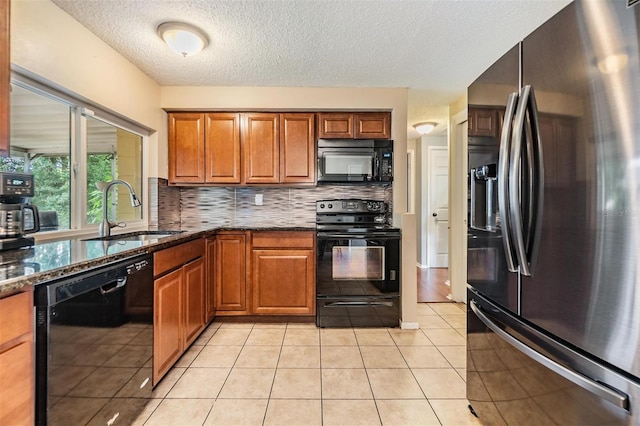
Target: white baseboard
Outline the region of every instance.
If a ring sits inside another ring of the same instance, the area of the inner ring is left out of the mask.
[[[401,329],[419,329],[419,323],[417,322],[407,322],[401,321],[400,325],[401,327]]]
[[[421,263],[417,262],[417,267],[421,269],[426,269],[430,267],[427,265],[422,265]]]

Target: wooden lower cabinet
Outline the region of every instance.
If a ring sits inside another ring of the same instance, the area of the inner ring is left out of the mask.
[[[215,316],[216,310],[216,296],[215,285],[216,257],[215,259],[216,251],[216,240],[214,236],[206,239],[206,264],[205,287],[206,300],[205,301],[205,324],[211,322]]]
[[[185,326],[183,335],[184,339],[184,348],[188,347],[199,335],[205,329],[205,302],[206,298],[205,287],[205,277],[204,260],[200,258],[191,262],[183,267],[184,283],[184,292],[183,296],[185,311]]]
[[[221,233],[216,236],[215,273],[216,301],[216,315],[235,315],[248,313],[247,307],[246,270],[246,236],[244,232],[239,233]]]
[[[256,314],[315,314],[315,254],[313,250],[301,249],[254,249],[252,255],[252,312]]]
[[[153,377],[154,385],[168,371],[182,354],[182,323],[181,319],[183,315],[181,299],[183,275],[182,269],[178,269],[154,281],[155,290],[154,311],[154,351],[153,362],[154,366]]]
[[[241,232],[225,231],[216,235],[215,258],[216,316],[259,315],[315,315],[315,232],[297,231],[253,231]]]
[[[0,299],[0,425],[33,425],[35,421],[35,382],[33,318],[33,287],[30,290],[9,296]]]
[[[154,273],[156,277],[154,283],[154,336],[153,381],[155,386],[204,329],[205,325],[205,294],[204,239],[198,239],[154,253]]]

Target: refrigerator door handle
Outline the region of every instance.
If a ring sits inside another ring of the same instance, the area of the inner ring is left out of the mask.
[[[511,240],[511,228],[508,199],[509,195],[508,176],[510,143],[514,116],[518,99],[518,93],[514,92],[509,96],[505,112],[504,120],[502,128],[497,175],[498,185],[498,204],[502,233],[502,239],[507,263],[507,267],[510,272],[517,272],[513,244]]]
[[[470,203],[471,203],[470,216],[470,227],[476,229],[476,213],[475,209],[476,203],[476,187],[475,183],[476,175],[476,170],[474,167],[470,172],[470,194],[471,198]]]
[[[520,98],[515,114],[514,125],[514,130],[512,136],[510,159],[509,186],[509,213],[511,222],[511,236],[513,237],[516,256],[521,273],[526,276],[531,276],[531,271],[529,265],[524,237],[523,211],[522,189],[520,185],[521,179],[521,168],[523,147],[524,131],[526,113],[528,108],[531,86],[526,86],[521,89]]]
[[[529,100],[528,105],[529,110],[530,134],[530,143],[533,156],[531,159],[533,174],[533,181],[531,197],[532,202],[530,208],[532,216],[530,223],[533,228],[530,228],[528,234],[530,238],[528,254],[528,265],[530,274],[534,272],[537,261],[541,237],[544,201],[544,163],[543,148],[539,123],[538,111],[533,86],[525,86],[530,88]]]
[[[505,331],[488,318],[474,300],[470,300],[469,306],[476,316],[490,329],[508,343],[530,358],[555,372],[566,379],[601,398],[606,400],[625,410],[629,411],[629,399],[628,395],[611,387],[602,384],[590,378],[576,372],[556,362],[531,348],[514,337]]]

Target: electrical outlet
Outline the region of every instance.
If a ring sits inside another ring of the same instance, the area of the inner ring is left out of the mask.
[[[263,194],[256,194],[255,197],[255,205],[259,206],[263,205]]]

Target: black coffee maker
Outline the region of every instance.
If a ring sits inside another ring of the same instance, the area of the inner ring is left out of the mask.
[[[0,251],[9,250],[33,245],[35,240],[31,237],[25,237],[26,234],[38,232],[40,230],[38,208],[29,204],[29,198],[34,196],[34,179],[32,174],[12,172],[0,172]]]

